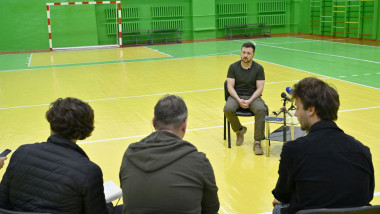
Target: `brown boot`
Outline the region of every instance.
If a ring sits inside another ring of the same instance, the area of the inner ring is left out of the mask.
[[[254,149],[253,147],[255,154],[256,155],[263,155],[263,151],[261,147],[261,141],[255,141],[254,145]]]
[[[238,131],[236,133],[237,138],[236,143],[237,146],[241,146],[243,144],[244,140],[244,134],[246,133],[247,129],[246,127],[242,126],[242,128]]]

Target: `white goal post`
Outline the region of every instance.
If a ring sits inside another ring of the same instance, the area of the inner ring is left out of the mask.
[[[122,35],[121,12],[121,5],[120,1],[91,1],[87,2],[66,2],[50,3],[46,3],[47,9],[48,28],[49,36],[49,43],[50,51],[53,51],[52,40],[51,27],[50,12],[50,8],[51,6],[70,5],[78,5],[97,4],[117,4],[118,6],[118,32],[119,30],[118,37],[118,42],[119,47],[122,47]]]

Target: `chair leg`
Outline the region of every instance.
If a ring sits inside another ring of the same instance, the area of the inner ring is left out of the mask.
[[[228,130],[228,148],[231,148],[231,142],[230,127],[230,122],[229,121],[227,122],[228,126],[227,124]]]
[[[270,126],[268,121],[266,121],[266,139],[265,137],[266,141],[265,139],[266,143],[266,156],[269,157],[270,155]]]
[[[226,124],[226,117],[224,114],[224,140],[226,140],[226,127],[227,129]]]

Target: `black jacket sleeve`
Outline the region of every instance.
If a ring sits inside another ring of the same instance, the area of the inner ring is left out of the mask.
[[[291,181],[290,176],[291,178],[292,161],[292,157],[291,150],[288,146],[289,142],[288,143],[284,145],[281,153],[280,160],[279,168],[278,172],[279,176],[276,186],[272,193],[276,199],[283,203],[289,203],[291,196],[290,183]]]
[[[99,166],[95,165],[90,165],[86,180],[84,192],[84,213],[89,214],[103,214],[112,213],[112,210],[109,209],[106,204],[103,185],[102,172]]]

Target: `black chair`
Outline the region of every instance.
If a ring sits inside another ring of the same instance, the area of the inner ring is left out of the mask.
[[[40,213],[30,212],[18,211],[8,210],[1,208],[0,209],[0,214],[50,214],[48,213]]]
[[[226,128],[228,128],[228,148],[231,148],[231,142],[230,127],[230,123],[227,119],[225,115],[224,116],[224,140],[226,140]],[[239,108],[236,112],[237,117],[238,116],[245,117],[251,117],[256,115],[251,111],[248,109]],[[224,87],[225,101],[227,101],[227,100],[230,95],[227,88],[227,81],[224,82]],[[268,111],[269,113],[268,107],[269,106],[265,105],[266,110],[266,114],[268,117]],[[226,125],[227,123],[227,127]]]
[[[352,214],[379,214],[380,212],[380,205],[377,205],[373,206],[354,207],[350,208],[326,208],[316,209],[302,210],[297,212],[296,214],[339,214],[343,213]]]

